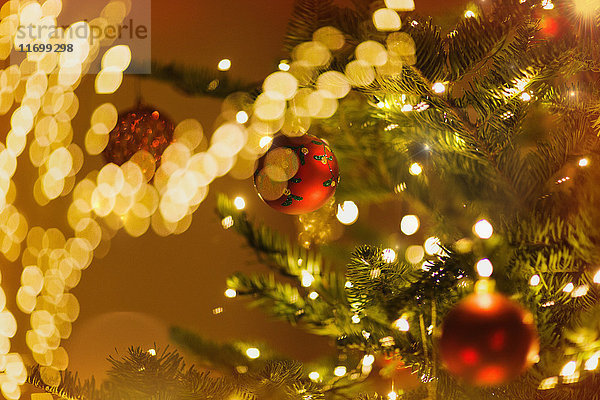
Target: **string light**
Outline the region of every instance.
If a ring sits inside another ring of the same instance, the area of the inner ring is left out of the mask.
[[[290,70],[290,65],[286,62],[288,61],[283,60],[279,63],[278,68],[280,70],[286,72]]]
[[[344,366],[336,366],[334,370],[334,375],[338,377],[341,377],[345,375],[347,371],[347,368]]]
[[[573,375],[575,372],[577,367],[577,363],[574,361],[568,361],[563,367],[560,373],[560,375],[564,377],[567,376]]]
[[[218,69],[221,71],[228,71],[231,67],[231,61],[228,59],[223,59],[219,61],[218,65]]]
[[[351,317],[352,323],[356,324],[360,323],[361,320],[359,316],[355,314]]]
[[[432,87],[432,89],[435,93],[440,94],[444,93],[446,89],[446,86],[441,82],[436,82]]]
[[[243,124],[247,122],[249,118],[247,113],[244,111],[238,111],[240,112],[236,113],[236,120],[238,123]]]
[[[486,258],[479,260],[476,265],[476,268],[478,273],[480,277],[489,277],[492,275],[493,271],[493,265],[489,259]]]
[[[464,17],[467,18],[472,18],[476,17],[476,14],[471,10],[466,10],[464,14]]]
[[[589,165],[589,159],[584,157],[585,158],[582,158],[578,161],[578,165],[581,167],[585,167]]]
[[[412,163],[409,168],[409,173],[414,176],[420,175],[422,173],[422,169],[421,165],[415,162],[416,163]]]
[[[315,279],[313,275],[309,272],[306,270],[302,270],[301,273],[301,285],[304,287],[310,287],[314,281]]]
[[[397,400],[398,395],[395,391],[391,391],[387,394],[388,400]]]
[[[571,297],[575,298],[584,296],[588,293],[589,287],[588,285],[581,285],[577,287],[571,292]]]
[[[221,224],[224,229],[228,229],[232,227],[234,223],[232,216],[227,216],[221,220]]]
[[[312,300],[316,300],[319,296],[319,294],[317,292],[313,291],[309,293],[308,297]]]
[[[550,10],[554,9],[554,5],[552,1],[550,0],[542,0],[542,8],[546,10]]]
[[[336,217],[338,221],[345,225],[350,225],[357,221],[359,213],[358,207],[356,205],[353,201],[344,201],[343,205],[339,203],[337,212]]]
[[[586,361],[585,366],[584,365],[585,370],[591,371],[597,369],[599,363],[600,353],[600,352],[597,352],[590,358]]]
[[[395,251],[394,250],[390,248],[387,248],[382,251],[382,260],[388,263],[391,263],[395,261],[397,256]]]
[[[419,218],[415,215],[405,215],[402,219],[400,224],[400,228],[403,233],[408,236],[415,234],[418,230],[420,225]]]
[[[245,201],[242,197],[239,196],[234,199],[234,206],[239,210],[243,210],[245,207],[246,206]]]
[[[593,282],[597,284],[600,284],[600,270],[598,270],[595,274],[593,278]]]
[[[235,298],[237,295],[237,293],[235,289],[230,288],[225,291],[225,296],[228,298]]]
[[[152,356],[156,356],[156,350],[152,348],[147,351],[149,355],[150,354]]]
[[[442,253],[443,251],[442,247],[440,245],[440,239],[434,236],[431,236],[425,240],[424,245],[425,252],[430,255],[437,255]]]
[[[520,97],[523,101],[527,102],[531,100],[531,95],[529,93],[525,92],[523,92]]]
[[[308,376],[312,381],[317,382],[320,380],[320,374],[316,371],[311,371]]]
[[[408,316],[405,314],[393,322],[392,326],[400,331],[405,332],[409,331],[410,327],[410,325],[408,321]]]
[[[375,360],[375,356],[371,354],[370,354],[363,356],[362,365],[365,366],[372,366]]]
[[[530,278],[529,283],[532,286],[536,286],[540,284],[541,280],[540,276],[536,274]]]
[[[493,227],[487,220],[483,219],[482,219],[475,223],[473,227],[473,231],[479,238],[484,239],[488,239],[492,236],[493,232]]]
[[[402,112],[409,112],[413,111],[413,106],[409,104],[406,104],[402,106],[401,109]]]
[[[251,359],[256,359],[260,357],[260,353],[259,349],[253,347],[246,349],[246,355]]]
[[[567,293],[571,293],[574,289],[574,284],[571,282],[570,282],[563,288],[563,292]]]

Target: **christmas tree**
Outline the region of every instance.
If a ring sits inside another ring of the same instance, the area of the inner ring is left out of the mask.
[[[470,7],[453,26],[440,26],[414,12],[413,0],[353,0],[350,6],[339,6],[332,0],[296,0],[285,41],[290,58],[260,84],[241,83],[217,71],[153,62],[151,79],[163,80],[190,95],[224,97],[223,122],[212,135],[209,149],[202,153],[196,121],[188,120],[175,126],[160,110],[141,106],[119,115],[111,104],[95,110],[85,144],[88,154],[104,153],[107,165],[75,184],[76,166],[83,153],[62,130],[68,122],[55,116],[77,113],[66,101],[57,105],[51,100],[74,92],[45,89],[50,85],[76,87],[80,76],[70,77],[68,64],[35,61],[33,70],[6,69],[6,87],[27,76],[27,90],[21,94],[1,161],[7,184],[3,223],[15,236],[2,252],[10,259],[19,258],[20,242],[47,244],[23,252],[24,268],[18,308],[32,314],[32,333],[27,339],[37,364],[25,370],[20,355],[4,355],[3,395],[17,399],[18,386],[26,382],[64,399],[465,399],[600,399],[600,379],[596,372],[600,356],[600,184],[600,78],[600,2],[596,0],[497,0]],[[230,172],[254,178],[259,196],[273,209],[297,216],[298,237],[289,237],[249,216],[241,202],[220,194],[216,211],[224,229],[242,236],[270,272],[265,274],[239,272],[228,279],[226,297],[249,297],[267,313],[311,333],[333,339],[338,354],[307,366],[264,348],[235,343],[216,343],[184,328],[171,328],[172,340],[193,355],[198,367],[190,367],[175,350],[131,348],[126,356],[110,356],[112,367],[105,382],[79,381],[49,343],[54,334],[59,342],[73,322],[74,299],[67,294],[78,282],[59,272],[85,269],[105,240],[121,228],[136,237],[151,227],[161,235],[184,232],[213,179]],[[36,143],[29,157],[40,169],[35,197],[42,204],[74,190],[68,216],[74,238],[23,228],[9,188],[22,138],[35,125]],[[402,245],[394,245],[363,221],[338,241],[339,224],[352,225],[359,214],[357,206],[407,210],[400,223]],[[123,57],[115,48],[113,58],[105,56],[95,84],[98,94],[118,89]],[[30,15],[27,6],[3,9],[3,20]],[[51,120],[30,111],[36,91],[42,93],[41,109]],[[4,314],[2,337],[11,337],[10,317]],[[397,377],[404,370],[415,376],[411,385]],[[424,240],[412,239],[420,227]]]

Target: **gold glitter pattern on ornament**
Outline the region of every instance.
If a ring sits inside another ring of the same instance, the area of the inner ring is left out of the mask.
[[[121,165],[132,158],[138,151],[143,150],[151,154],[155,161],[157,167],[159,166],[162,154],[173,140],[174,125],[170,119],[153,108],[145,106],[140,106],[135,109],[122,113],[115,128],[109,134],[109,140],[103,154],[107,162]]]
[[[335,233],[335,198],[333,197],[319,209],[311,213],[300,215],[297,221],[299,228],[298,240],[299,244],[308,249],[314,244],[318,245],[326,243],[332,240]]]

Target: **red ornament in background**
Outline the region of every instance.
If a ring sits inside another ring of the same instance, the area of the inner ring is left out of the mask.
[[[532,315],[518,304],[499,294],[482,293],[471,295],[460,302],[449,312],[444,321],[439,346],[441,358],[447,369],[454,375],[475,386],[489,386],[503,384],[515,378],[538,360],[539,342]]]
[[[328,145],[323,140],[311,135],[305,135],[301,137],[292,137],[280,136],[276,138],[268,152],[259,160],[259,164],[254,176],[255,187],[262,200],[271,207],[278,211],[288,214],[305,214],[316,210],[325,204],[333,195],[339,182],[339,172],[337,160]]]
[[[155,168],[158,168],[162,154],[173,140],[174,126],[173,122],[160,111],[150,106],[139,106],[120,114],[116,126],[109,134],[109,140],[103,154],[107,162],[121,165],[130,159],[136,153],[141,150],[144,150],[151,154],[155,162]]]

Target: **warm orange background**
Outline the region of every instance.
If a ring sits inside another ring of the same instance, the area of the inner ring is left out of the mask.
[[[214,213],[214,193],[221,192],[245,197],[249,213],[294,234],[294,218],[280,215],[263,204],[255,194],[251,182],[222,178],[211,184],[208,197],[195,214],[190,228],[184,235],[161,238],[150,231],[140,238],[131,238],[122,231],[113,239],[110,253],[104,259],[96,259],[83,274],[80,284],[74,291],[81,305],[81,317],[74,323],[72,337],[63,343],[70,355],[70,367],[86,377],[93,373],[100,377],[107,367],[106,356],[131,345],[150,347],[155,343],[168,344],[167,328],[175,324],[193,329],[210,338],[224,340],[237,338],[268,341],[275,349],[302,360],[309,359],[319,352],[333,352],[327,340],[312,336],[281,322],[272,321],[260,311],[247,309],[244,301],[225,299],[225,277],[236,271],[261,270],[250,251],[243,247],[243,241],[232,232],[224,231]],[[277,62],[286,55],[281,51],[284,32],[293,4],[293,0],[153,0],[152,5],[152,57],[165,62],[175,61],[192,65],[215,66],[220,59],[229,58],[232,62],[231,74],[249,81],[261,80],[276,69]],[[219,100],[186,97],[165,84],[142,79],[141,86],[144,99],[167,112],[176,122],[186,118],[195,118],[202,122],[206,134],[210,135],[220,108]],[[41,208],[32,199],[32,185],[37,174],[30,165],[26,150],[20,158],[16,178],[18,190],[17,206],[25,215],[30,226],[58,227],[68,235],[72,234],[66,222],[66,210],[71,196]],[[79,114],[74,121],[74,140],[81,145],[93,109],[108,100],[121,110],[134,105],[136,76],[128,76],[116,95],[96,95],[93,91],[93,76],[87,76],[77,91],[80,101]],[[22,268],[19,262],[13,264],[0,260],[3,287],[7,294],[9,308],[17,317],[19,326],[14,348],[26,354],[24,335],[29,326],[28,316],[18,311],[14,300]],[[423,14],[440,13],[466,1],[416,0],[417,10]],[[83,172],[102,167],[102,157],[87,157]],[[7,115],[0,118],[0,137],[4,137],[9,128]],[[63,0],[65,9],[82,6],[82,0]],[[224,313],[214,316],[212,308],[224,306]]]

